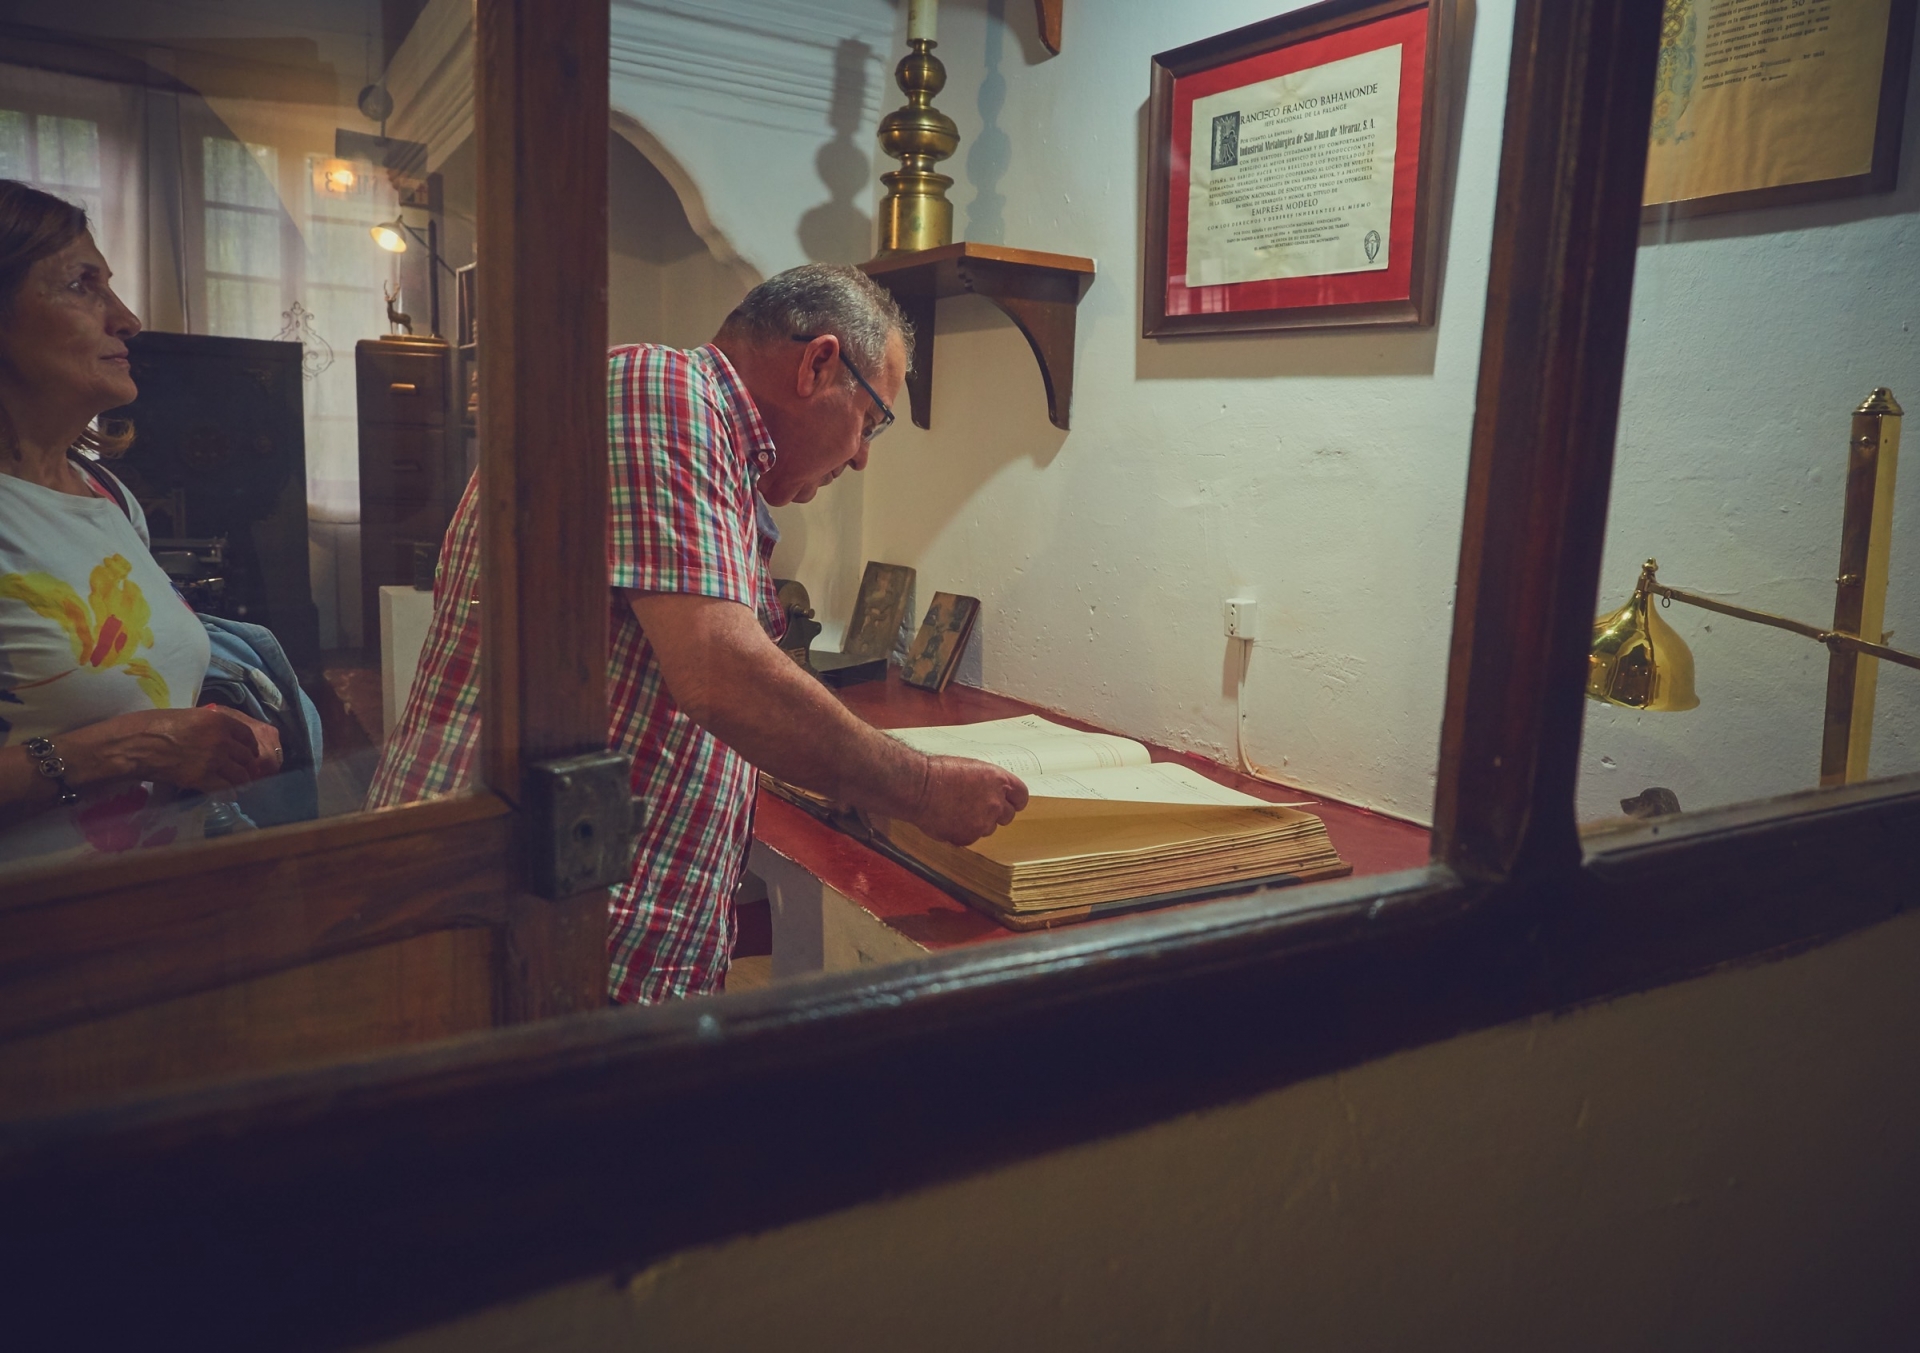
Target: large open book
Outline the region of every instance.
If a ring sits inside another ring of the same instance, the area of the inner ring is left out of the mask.
[[[1032,799],[1012,824],[965,848],[947,845],[900,821],[877,824],[896,849],[1014,923],[1066,919],[1066,913],[1121,909],[1119,904],[1169,900],[1259,881],[1294,881],[1339,876],[1352,870],[1336,853],[1320,818],[1270,803],[1214,782],[1181,764],[1152,762],[1144,745],[1115,735],[1080,732],[1032,715],[986,723],[894,730],[891,735],[927,754],[971,757],[999,765],[1024,779]]]

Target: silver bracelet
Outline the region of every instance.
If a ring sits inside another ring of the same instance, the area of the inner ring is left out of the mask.
[[[35,737],[25,741],[23,747],[35,763],[40,774],[54,782],[58,790],[58,802],[64,806],[79,801],[79,793],[68,785],[64,777],[69,767],[51,741],[43,737]]]

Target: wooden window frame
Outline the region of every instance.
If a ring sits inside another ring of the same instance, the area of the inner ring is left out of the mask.
[[[191,1323],[202,1346],[331,1348],[401,1332],[568,1281],[634,1270],[665,1255],[1232,1101],[1411,1046],[1810,945],[1899,913],[1920,858],[1920,776],[1695,815],[1581,845],[1573,811],[1585,660],[1609,488],[1661,0],[1524,0],[1518,5],[1441,763],[1434,862],[1423,869],[1163,913],[732,997],[549,1022],[391,1057],[0,1131],[0,1208],[21,1319],[121,1331]]]

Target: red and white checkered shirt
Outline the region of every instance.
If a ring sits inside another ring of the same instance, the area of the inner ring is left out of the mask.
[[[774,459],[773,441],[739,376],[716,347],[681,350],[647,345],[615,349],[609,354],[610,474],[609,584],[612,588],[718,597],[750,607],[776,639],[785,626],[766,561],[773,541],[757,522],[754,480]],[[755,773],[746,761],[682,714],[667,689],[650,645],[622,596],[610,595],[609,745],[633,755],[632,786],[640,818],[633,874],[612,894],[609,995],[622,1002],[652,1002],[722,988],[735,933],[731,901],[750,842]],[[389,742],[368,796],[371,809],[454,792],[471,784],[479,739],[479,516],[475,483],[470,482],[448,531],[435,587],[435,614],[400,726]]]

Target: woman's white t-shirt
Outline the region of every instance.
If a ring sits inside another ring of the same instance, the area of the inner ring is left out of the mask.
[[[144,514],[123,487],[127,510],[108,497],[70,495],[0,472],[0,745],[17,746],[36,736],[59,742],[60,734],[128,712],[194,706],[208,667],[210,645],[204,628],[150,553]],[[125,781],[88,788],[77,804],[47,809],[0,828],[0,866],[27,863],[26,857],[76,856],[164,845],[201,835],[205,801],[196,797],[179,806],[167,787]]]

